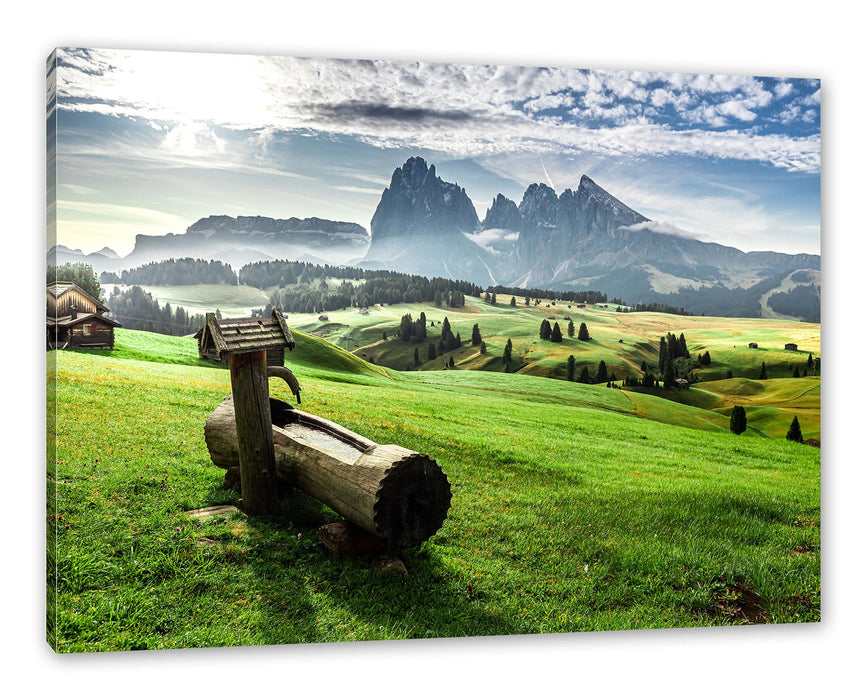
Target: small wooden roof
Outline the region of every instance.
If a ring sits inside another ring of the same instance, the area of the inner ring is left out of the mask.
[[[97,299],[73,282],[61,281],[47,284],[47,292],[56,298],[56,299],[73,289],[93,302],[98,311],[106,312],[110,310]]]
[[[51,318],[47,318],[47,326],[69,327],[86,323],[91,323],[96,322],[115,327],[121,327],[121,324],[118,322],[100,315],[91,313],[79,313],[75,319],[71,315],[55,319]]]
[[[287,347],[292,350],[295,344],[293,337],[280,310],[274,309],[270,319],[252,317],[228,319],[217,319],[215,313],[206,313],[206,323],[201,338],[205,343],[208,335],[212,338],[216,348],[220,353],[237,354],[282,347]]]

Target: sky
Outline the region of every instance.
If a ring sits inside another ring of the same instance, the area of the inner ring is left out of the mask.
[[[183,233],[196,219],[215,214],[322,218],[359,223],[366,229],[393,171],[414,154],[424,157],[444,180],[463,185],[482,218],[498,192],[519,203],[527,185],[542,181],[558,191],[576,188],[583,173],[665,231],[750,250],[820,254],[821,86],[817,79],[450,63],[303,58],[194,52],[58,49],[56,65],[48,63],[48,151],[56,154],[56,189],[49,187],[49,241],[56,221],[56,242],[88,253],[108,247],[123,256],[132,251],[136,234]]]

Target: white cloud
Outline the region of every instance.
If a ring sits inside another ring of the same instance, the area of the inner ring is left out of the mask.
[[[684,155],[764,161],[783,168],[817,172],[821,147],[818,135],[805,139],[732,130],[716,132],[684,127],[688,124],[724,128],[734,119],[756,123],[757,109],[769,105],[774,95],[758,79],[741,76],[695,75],[376,61],[353,61],[160,52],[92,52],[88,54],[61,52],[66,64],[57,77],[61,108],[143,119],[165,126],[164,144],[179,154],[226,153],[230,147],[215,127],[259,133],[259,156],[264,158],[273,131],[329,133],[352,137],[375,146],[434,149],[455,157],[475,157],[502,152],[577,153],[642,156]],[[577,105],[576,96],[585,107],[564,120],[540,114],[546,109]],[[669,104],[688,123],[673,126],[658,121]],[[583,119],[600,120],[609,126],[586,126]],[[808,98],[818,104],[820,91]]]
[[[544,110],[565,107],[571,107],[574,103],[574,96],[563,93],[558,93],[543,96],[533,99],[524,104],[524,109],[530,112],[535,113]]]
[[[784,81],[779,81],[774,87],[774,93],[777,98],[783,98],[788,96],[793,90],[793,86],[790,82]]]

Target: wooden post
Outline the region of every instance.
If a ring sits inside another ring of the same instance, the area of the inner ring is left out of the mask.
[[[265,349],[251,352],[231,354],[229,365],[236,423],[243,509],[247,513],[257,515],[273,515],[278,513],[275,460],[269,398],[267,363]]]

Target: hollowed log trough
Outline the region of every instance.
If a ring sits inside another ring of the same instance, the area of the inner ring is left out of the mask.
[[[391,547],[407,547],[419,545],[437,532],[444,522],[452,499],[450,483],[437,462],[430,457],[397,445],[380,445],[331,421],[295,408],[282,401],[269,396],[277,481],[296,487],[330,507],[353,524],[381,538]],[[238,438],[233,400],[229,395],[211,415],[205,423],[205,438],[213,463],[228,470],[239,466]]]

